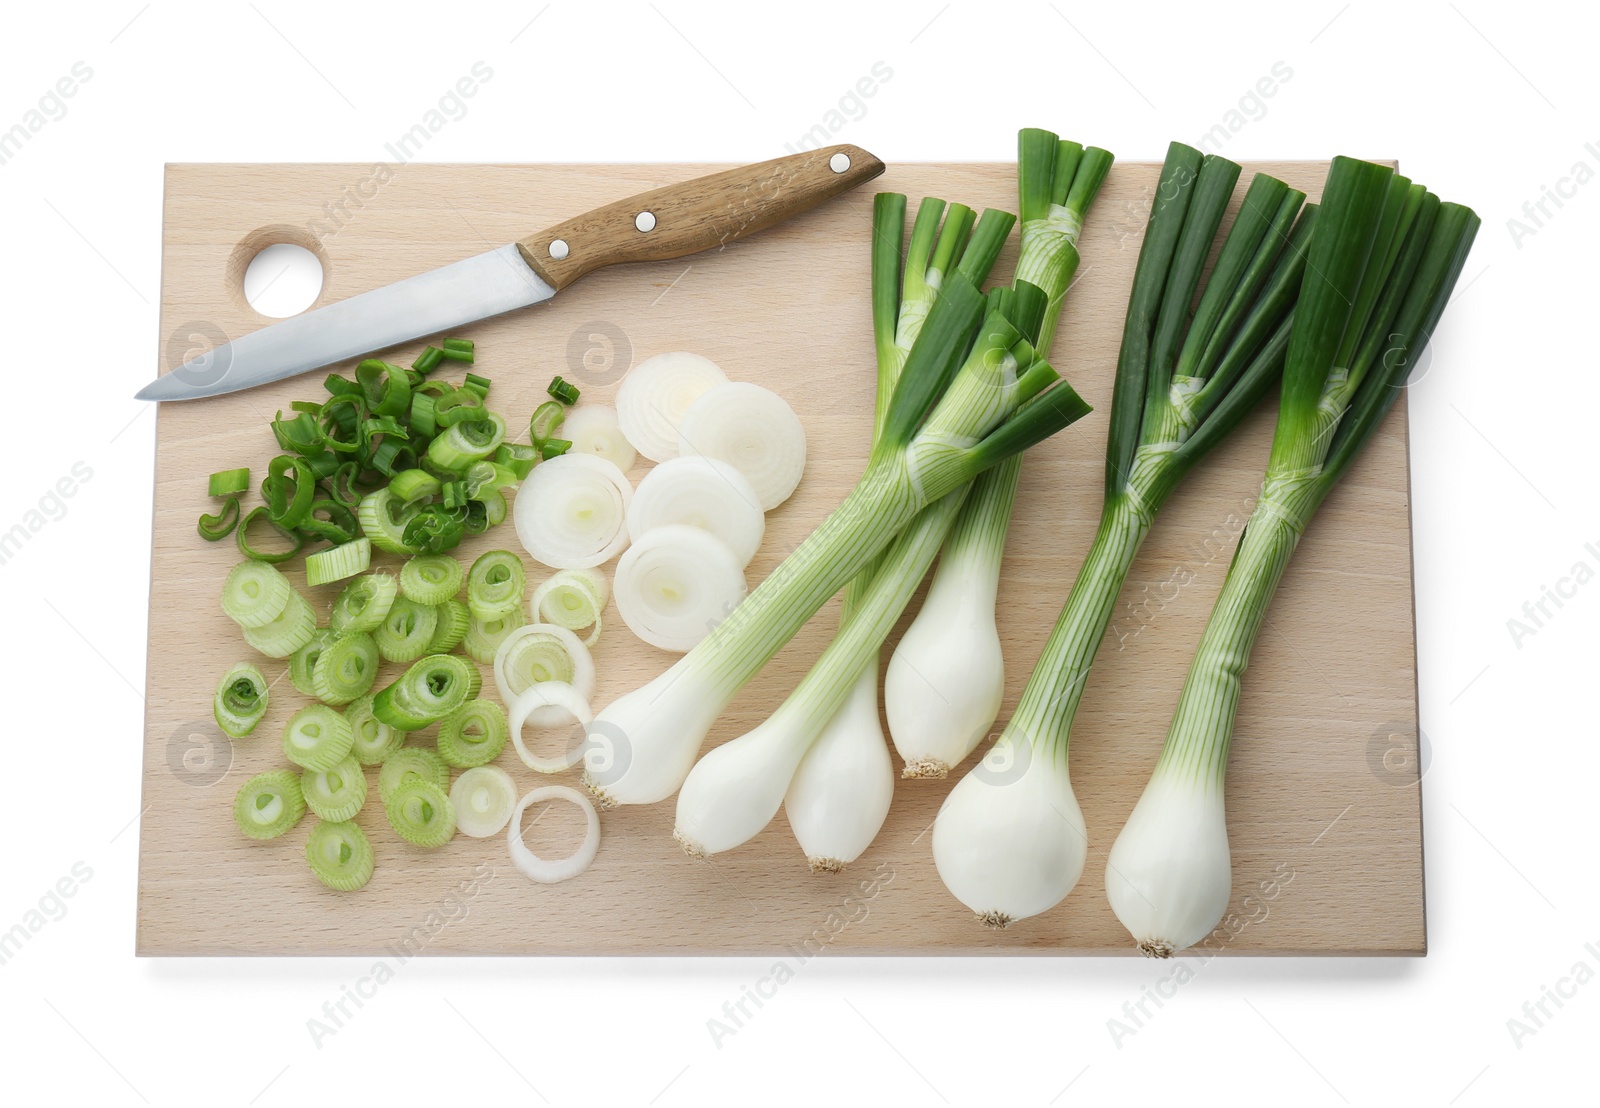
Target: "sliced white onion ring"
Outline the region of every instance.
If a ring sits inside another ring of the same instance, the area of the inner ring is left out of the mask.
[[[505,770],[492,764],[465,769],[452,784],[449,795],[456,813],[457,827],[462,833],[474,838],[488,838],[498,833],[505,827],[518,803],[515,784]]]
[[[550,681],[533,685],[512,701],[508,712],[511,738],[522,761],[537,772],[549,774],[561,772],[572,767],[582,760],[584,744],[579,742],[555,758],[547,758],[533,754],[524,743],[522,732],[536,710],[552,708],[586,728],[594,718],[587,700],[566,682]],[[535,723],[542,728],[550,724]]]
[[[641,639],[663,649],[682,652],[692,648],[733,611],[748,591],[741,564],[725,544],[707,531],[675,523],[648,531],[628,550],[617,566],[613,586],[617,607],[625,622]]]
[[[536,788],[523,797],[512,816],[508,834],[508,845],[512,861],[518,870],[535,882],[551,884],[567,880],[581,874],[595,858],[600,842],[600,826],[598,814],[588,797],[568,786],[551,785]],[[574,854],[567,858],[553,861],[539,858],[527,846],[522,837],[521,819],[529,806],[542,800],[566,800],[584,811],[586,818],[585,836]]]
[[[725,461],[703,456],[681,456],[659,464],[643,477],[628,508],[629,534],[642,535],[659,526],[683,523],[709,532],[724,542],[743,567],[749,563],[758,549],[764,533],[764,515],[759,497],[740,471]]]
[[[615,399],[621,431],[639,453],[657,463],[678,455],[680,424],[689,407],[707,390],[727,382],[727,377],[715,363],[702,356],[687,352],[670,352],[653,356],[633,368],[622,381]]]
[[[608,460],[624,471],[628,470],[636,459],[635,449],[622,433],[617,412],[614,408],[603,405],[584,404],[568,410],[560,431],[560,437],[571,441],[570,452],[586,453]]]
[[[627,543],[626,511],[632,496],[632,487],[616,464],[593,455],[566,453],[538,464],[521,484],[514,505],[515,526],[522,545],[535,560],[553,568],[587,568],[600,565],[618,553]]]
[[[512,707],[527,690],[543,683],[568,684],[585,703],[594,693],[596,672],[592,654],[572,631],[554,624],[545,623],[520,626],[506,636],[496,651],[493,668],[496,687],[504,704]],[[557,727],[569,713],[555,703],[541,707],[535,704],[526,720],[537,727]],[[552,651],[565,656],[551,658]]]
[[[561,570],[534,589],[529,602],[530,615],[535,623],[552,623],[575,632],[585,627],[593,628],[583,642],[586,647],[598,640],[602,629],[602,614],[609,595],[609,585],[603,574],[594,569]]]
[[[709,390],[693,403],[680,424],[680,453],[686,455],[702,455],[725,461],[739,470],[754,488],[764,511],[771,510],[790,496],[802,476],[806,460],[806,437],[800,421],[783,397],[749,382],[731,382]]]

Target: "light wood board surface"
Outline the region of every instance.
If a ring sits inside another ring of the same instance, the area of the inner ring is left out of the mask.
[[[209,401],[161,406],[158,419],[137,946],[140,954],[729,953],[800,959],[816,953],[1133,953],[1104,896],[1105,855],[1150,772],[1194,648],[1259,485],[1275,414],[1269,401],[1175,493],[1136,560],[1074,725],[1071,771],[1091,840],[1087,868],[1075,892],[1053,911],[998,932],[983,929],[938,881],[926,831],[953,782],[898,781],[889,820],[868,852],[842,875],[812,875],[782,815],[754,841],[709,863],[688,859],[672,840],[673,802],[603,813],[600,855],[581,878],[556,886],[532,885],[510,865],[504,840],[458,838],[437,852],[408,847],[388,828],[374,789],[359,820],[376,845],[377,874],[360,894],[335,894],[314,881],[302,857],[311,818],[277,842],[249,843],[232,826],[231,797],[249,775],[282,765],[280,727],[304,699],[283,679],[255,736],[214,743],[209,704],[220,671],[251,654],[216,602],[236,548],[195,537],[209,471],[248,464],[257,482],[276,449],[266,423],[293,400],[320,395],[320,373]],[[1420,954],[1425,950],[1405,400],[1307,529],[1251,659],[1229,765],[1228,822],[1234,867],[1233,920],[1210,944],[1230,954]],[[663,350],[692,349],[786,397],[807,427],[811,460],[797,494],[769,516],[767,538],[748,573],[753,586],[838,503],[865,463],[874,379],[868,260],[872,193],[886,189],[1014,210],[1014,166],[912,164],[813,212],[715,253],[594,273],[548,304],[458,330],[477,341],[478,372],[493,378],[493,406],[519,424],[557,372],[578,382],[588,400],[608,402],[626,365]],[[603,203],[715,168],[690,165],[405,165],[170,165],[166,181],[160,368],[182,359],[193,335],[238,336],[266,323],[245,304],[239,277],[254,251],[273,241],[301,242],[324,260],[323,304],[500,245]],[[1106,421],[1121,323],[1158,165],[1114,167],[1081,239],[1083,262],[1051,358],[1097,411],[1028,454],[998,598],[1008,670],[1007,719],[1089,544],[1098,517]],[[746,731],[775,707],[828,641],[837,620],[835,600],[738,697],[711,734],[714,745]],[[673,658],[634,639],[611,607],[598,649],[597,707],[661,671]],[[557,852],[577,841],[575,811],[556,807],[527,834],[533,848]],[[1274,173],[1316,198],[1325,163],[1246,165]],[[499,761],[525,790],[543,782],[508,749]],[[518,546],[509,523],[459,552]],[[323,612],[337,591],[332,585],[307,592]],[[1007,279],[1016,256],[1014,236],[995,273]],[[272,681],[287,663],[259,660]]]

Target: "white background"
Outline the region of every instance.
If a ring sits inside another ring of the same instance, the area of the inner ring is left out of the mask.
[[[339,1104],[378,1090],[420,1102],[670,1104],[746,1102],[1140,1104],[1206,1090],[1205,1102],[1495,1104],[1589,1085],[1600,984],[1583,984],[1536,1034],[1515,1043],[1506,1022],[1583,960],[1600,970],[1600,897],[1594,886],[1598,584],[1587,585],[1519,647],[1506,624],[1600,542],[1593,490],[1598,184],[1585,183],[1520,244],[1506,223],[1581,162],[1600,170],[1592,50],[1600,29],[1571,6],[1316,1],[1305,5],[917,4],[520,4],[120,3],[7,6],[0,129],[20,120],[79,61],[94,75],[0,172],[7,396],[0,529],[11,526],[80,460],[94,477],[0,574],[6,665],[0,930],[12,925],[79,861],[93,870],[60,917],[0,969],[0,1097],[14,1103],[77,1093],[103,1104]],[[1226,960],[1212,963],[1136,1035],[1115,1044],[1106,1023],[1165,971],[1143,960],[816,960],[737,1036],[714,1046],[705,1022],[765,970],[745,960],[442,960],[411,964],[335,1038],[313,1047],[306,1025],[367,963],[302,960],[139,961],[132,957],[153,420],[129,395],[156,369],[162,163],[169,161],[373,161],[479,59],[495,76],[425,151],[430,161],[754,161],[781,154],[880,60],[894,75],[839,134],[888,160],[1011,159],[1018,126],[1043,125],[1135,159],[1159,159],[1169,138],[1195,142],[1279,61],[1294,75],[1221,150],[1231,157],[1398,156],[1409,175],[1481,212],[1483,228],[1411,409],[1422,722],[1433,754],[1424,780],[1429,957],[1417,960]]]

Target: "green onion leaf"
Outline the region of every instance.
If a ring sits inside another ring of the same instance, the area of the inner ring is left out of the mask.
[[[528,621],[519,607],[503,617],[487,620],[472,618],[465,636],[461,644],[467,655],[481,664],[491,665],[502,641],[514,630],[524,625]]]
[[[312,639],[316,631],[315,613],[308,602],[296,592],[292,592],[289,602],[279,616],[271,622],[259,627],[242,629],[243,637],[252,648],[269,657],[288,658]]]
[[[482,686],[482,675],[469,660],[453,655],[430,655],[414,663],[401,677],[378,693],[374,699],[373,710],[378,719],[403,730],[418,730],[441,719],[477,695]]]
[[[316,697],[312,674],[317,661],[323,649],[335,636],[330,630],[318,629],[313,634],[310,640],[291,656],[288,671],[291,682],[297,690],[307,696]]]

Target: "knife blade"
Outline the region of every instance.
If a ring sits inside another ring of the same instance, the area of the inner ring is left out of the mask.
[[[710,174],[614,202],[497,249],[357,295],[262,328],[192,358],[155,379],[136,394],[137,399],[160,401],[198,399],[258,386],[548,300],[579,277],[607,265],[669,259],[728,244],[806,210],[883,173],[884,163],[858,146],[838,145]]]

